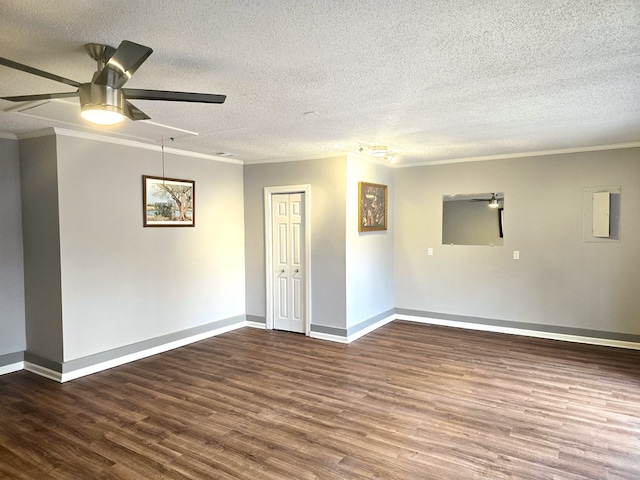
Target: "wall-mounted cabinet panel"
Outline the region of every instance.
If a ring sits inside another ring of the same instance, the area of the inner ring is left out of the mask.
[[[583,242],[616,242],[620,241],[620,221],[621,199],[621,186],[598,186],[596,187],[587,187],[583,188]]]

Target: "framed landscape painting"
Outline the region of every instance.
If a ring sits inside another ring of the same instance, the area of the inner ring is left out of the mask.
[[[383,185],[364,182],[359,182],[359,223],[358,228],[359,232],[363,232],[387,230],[387,186]]]
[[[195,226],[195,181],[149,176],[143,176],[143,201],[144,227],[191,227]]]

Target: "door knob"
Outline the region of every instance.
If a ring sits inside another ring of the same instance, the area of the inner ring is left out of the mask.
[[[285,273],[285,269],[283,269],[282,268],[281,273]]]
[[[298,273],[300,271],[297,269],[295,269],[295,273]]]

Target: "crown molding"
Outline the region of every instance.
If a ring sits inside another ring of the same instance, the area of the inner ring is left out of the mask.
[[[400,163],[392,163],[384,160],[348,152],[344,157],[354,159],[358,159],[393,168],[405,168],[498,160],[557,155],[634,148],[640,148],[640,141],[624,143],[583,147],[578,147],[503,154],[429,161],[404,164]],[[54,135],[58,135],[79,138],[156,151],[161,151],[162,147],[155,144],[149,144],[134,140],[125,139],[92,133],[55,127],[51,127],[27,133],[15,134],[0,132],[0,139],[19,140]],[[188,157],[197,158],[238,165],[258,165],[272,163],[282,163],[343,157],[342,155],[333,156],[321,155],[312,155],[304,158],[298,157],[274,159],[263,161],[247,161],[167,147],[164,147],[164,152]]]
[[[396,162],[393,163],[388,160],[384,158],[378,158],[367,154],[349,153],[347,155],[347,159],[354,160],[359,160],[391,168],[397,167]]]
[[[345,154],[328,154],[330,155],[324,154],[320,154],[304,156],[283,157],[279,158],[275,158],[263,160],[245,160],[243,165],[261,165],[266,164],[285,163],[306,161],[317,160],[324,160],[340,158],[345,158]]]
[[[44,129],[18,135],[18,140],[54,135],[85,139],[95,141],[155,151],[162,151],[162,146],[153,144],[149,144],[133,140],[118,138],[99,134],[54,127]],[[239,165],[244,165],[243,161],[229,158],[178,149],[164,146],[164,152],[182,156],[216,161],[223,163],[227,163]]]
[[[16,135],[17,139],[20,140],[35,138],[43,137],[48,136],[55,135],[55,129],[53,127],[49,127],[42,129],[24,133],[20,133]]]
[[[350,152],[343,155],[339,155],[330,157],[320,155],[303,157],[277,158],[264,161],[245,161],[243,165],[259,165],[273,163],[281,163],[303,161],[332,158],[342,158],[362,160],[391,168],[406,168],[475,162],[533,157],[557,155],[621,149],[636,148],[640,148],[640,142],[630,142],[624,143],[583,147],[576,147],[561,149],[555,149],[492,155],[428,161],[402,164],[401,159],[403,155],[398,153],[399,161],[392,163],[384,159],[377,158],[366,155]]]
[[[640,147],[640,142],[625,143],[584,147],[576,147],[561,149],[556,149],[536,151],[483,156],[421,162],[419,163],[412,163],[403,165],[394,163],[393,168],[405,168],[423,166],[431,166],[449,164],[485,161],[508,159],[567,154],[621,149],[636,148]]]

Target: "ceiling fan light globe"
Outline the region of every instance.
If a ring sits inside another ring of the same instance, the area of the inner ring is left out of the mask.
[[[121,113],[114,111],[99,109],[93,107],[91,108],[82,110],[81,115],[84,119],[92,123],[105,126],[112,125],[119,123],[123,121],[125,117]]]
[[[123,121],[125,117],[123,108],[125,103],[125,99],[121,90],[112,88],[108,86],[92,84],[82,84],[79,89],[79,94],[81,106],[81,116],[88,121],[100,125],[113,125]]]

